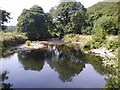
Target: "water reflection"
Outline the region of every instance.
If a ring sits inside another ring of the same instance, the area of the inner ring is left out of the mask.
[[[45,54],[47,52],[43,51],[34,51],[30,52],[18,53],[18,57],[20,62],[21,62],[24,67],[25,70],[34,70],[39,71],[43,68],[44,64]]]
[[[70,59],[63,60],[59,59],[58,61],[54,60],[48,60],[48,62],[51,68],[58,72],[59,76],[59,77],[63,82],[68,81],[72,81],[72,78],[76,75],[77,75],[82,71],[85,66],[86,65],[82,62],[76,62],[70,61]]]
[[[52,58],[49,58],[48,61],[47,61],[51,68],[58,72],[59,76],[59,77],[63,82],[68,81],[72,81],[72,78],[77,75],[82,71],[85,66],[85,62],[83,62],[79,57],[78,59],[77,55],[79,56],[80,55],[81,57],[81,51],[77,52],[73,49],[69,49],[68,47],[64,46],[62,46],[62,48],[58,46],[57,48],[58,48],[55,52],[58,54],[56,54],[53,56],[52,54]],[[56,59],[55,57],[55,56],[58,57],[60,58]],[[75,54],[76,52],[76,56]],[[59,55],[58,53],[59,52]],[[79,55],[78,54],[79,52]]]
[[[87,54],[86,53],[85,57],[88,63],[92,65],[97,72],[102,75],[112,74],[112,72],[108,69],[104,67],[103,68],[102,61],[103,58],[94,56],[95,55]]]
[[[70,50],[64,49],[67,47],[63,47],[62,49],[59,47],[53,46],[52,48],[51,46],[51,50],[49,46],[48,50],[37,50],[30,52],[19,53],[18,56],[19,60],[22,64],[25,70],[34,70],[38,71],[42,70],[42,69],[44,65],[45,60],[48,60],[46,61],[50,66],[50,67],[56,71],[59,75],[59,79],[63,81],[63,82],[68,81],[72,81],[72,78],[76,75],[77,75],[82,71],[85,66],[85,62],[84,62],[77,57],[77,56],[81,55],[81,51],[78,52],[74,52],[76,51],[72,49]],[[74,54],[76,53],[76,55]]]
[[[6,62],[5,67],[9,66],[8,69],[11,74],[12,72],[12,74],[8,76],[11,77],[8,81],[8,82],[12,82],[14,86],[31,87],[58,87],[69,87],[67,88],[74,87],[99,87],[99,88],[105,83],[104,79],[105,78],[100,75],[97,74],[99,73],[103,75],[105,75],[101,72],[104,72],[102,65],[100,67],[100,69],[98,64],[100,64],[102,63],[94,64],[92,61],[93,57],[88,56],[82,53],[80,49],[76,48],[70,48],[66,46],[62,45],[64,46],[48,46],[48,49],[38,50],[34,50],[30,52],[25,52],[19,53],[10,58],[10,60],[6,60]],[[85,73],[89,73],[90,70],[94,74],[90,73],[91,76],[85,75]],[[85,78],[87,78],[90,80],[94,80],[93,84],[92,85],[91,81],[87,81],[87,79]],[[90,61],[90,64],[93,64],[93,67],[88,64]],[[14,68],[10,65],[15,65]],[[96,68],[96,71],[92,68]],[[98,80],[96,82],[96,78],[100,80]],[[85,84],[88,82],[89,85]],[[33,71],[37,71],[38,72],[33,72]],[[13,80],[12,77],[15,77]],[[87,69],[87,70],[84,69],[88,68]],[[75,78],[78,77],[78,79]],[[95,72],[97,71],[98,73]],[[18,78],[19,76],[19,80]],[[91,60],[88,60],[89,59]],[[52,76],[49,76],[50,75]],[[72,81],[74,82],[71,82]],[[65,82],[67,83],[64,83]],[[96,83],[97,82],[99,83]]]

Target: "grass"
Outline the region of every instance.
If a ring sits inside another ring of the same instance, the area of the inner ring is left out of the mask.
[[[3,33],[5,32],[0,32],[0,41],[2,45],[1,44],[2,48],[3,51],[12,46],[23,43],[27,40],[27,38],[24,33],[13,32],[9,32]]]

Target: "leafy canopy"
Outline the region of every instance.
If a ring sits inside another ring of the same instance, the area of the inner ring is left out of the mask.
[[[100,25],[102,26],[100,27],[103,28],[103,26],[106,31],[108,35],[109,34],[117,35],[120,30],[120,25],[118,23],[118,15],[119,17],[118,7],[120,2],[100,2],[92,6],[87,9],[87,26],[86,30],[87,29],[86,31],[92,33],[95,27],[95,26],[94,22],[95,23],[100,19],[98,18],[102,18],[101,21],[101,23],[104,23]]]
[[[47,31],[47,26],[46,21],[47,23],[46,19],[46,15],[43,10],[40,6],[35,5],[32,7],[28,10],[29,9],[24,9],[20,16],[18,18],[17,30],[23,32],[25,32],[28,37],[28,39],[32,40],[45,39],[49,36],[48,29]]]
[[[61,2],[58,6],[54,7],[50,10],[50,14],[51,14],[53,18],[53,22],[54,22],[58,33],[59,33],[60,36],[62,32],[63,36],[64,34],[73,33],[81,33],[81,29],[84,23],[85,18],[85,14],[86,10],[83,5],[79,2],[72,1],[70,2]]]

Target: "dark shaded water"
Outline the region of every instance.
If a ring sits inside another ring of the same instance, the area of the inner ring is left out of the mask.
[[[60,46],[56,48],[55,46],[53,47],[48,47],[48,50],[38,50],[30,52],[28,52],[16,53],[9,57],[3,58],[0,59],[0,66],[2,66],[3,78],[2,83],[6,83],[6,84],[10,83],[12,86],[12,88],[101,88],[104,86],[105,82],[105,74],[107,71],[103,68],[101,63],[100,60],[101,58],[90,55],[91,54],[86,55],[82,53],[79,49],[75,49],[73,48],[71,49],[65,46]],[[95,61],[96,59],[96,63]]]

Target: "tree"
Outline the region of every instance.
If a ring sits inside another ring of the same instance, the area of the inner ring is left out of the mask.
[[[60,36],[61,34],[60,35],[61,31],[63,34],[74,33],[80,33],[81,35],[81,29],[85,19],[85,14],[86,10],[83,5],[79,2],[75,2],[71,1],[72,2],[61,2],[58,6],[51,9],[50,12],[52,14],[54,21],[56,25],[56,28],[59,34]],[[79,20],[76,20],[77,19]]]
[[[54,31],[55,27],[55,23],[53,22],[53,18],[51,14],[50,13],[46,13],[46,20],[48,32],[53,36],[51,37],[54,37],[55,29]]]
[[[94,24],[93,33],[93,39],[91,43],[95,46],[93,47],[96,48],[100,47],[102,43],[106,40],[106,33],[105,28],[104,30],[102,23],[103,25],[104,18],[103,16],[103,18],[99,18]]]
[[[65,31],[69,32],[69,31],[67,31],[68,30],[71,29],[70,31],[73,33],[76,33],[76,34],[82,34],[82,31],[81,32],[82,28],[84,26],[84,23],[85,23],[85,13],[79,10],[72,14],[70,18],[70,22],[66,25],[68,28],[67,30],[66,27],[65,28],[66,30]],[[70,25],[70,26],[69,25]],[[68,26],[69,26],[69,27]]]
[[[6,22],[8,23],[9,21],[9,19],[11,19],[10,14],[11,13],[6,11],[6,10],[0,10],[0,27],[3,31],[4,30],[8,27],[7,26],[3,24]]]
[[[109,34],[115,35],[119,34],[118,33],[117,20],[117,16],[115,20],[115,17],[111,16],[104,16],[100,17],[95,23],[94,26],[94,30],[98,28],[104,30],[106,34],[111,35]]]
[[[22,13],[18,18],[17,30],[23,32],[25,32],[28,37],[28,39],[33,40],[45,39],[49,37],[49,33],[47,29],[47,24],[46,15],[43,10],[40,6],[35,5],[32,7],[28,10],[29,9],[24,9]]]
[[[95,24],[94,23],[100,18],[104,16],[105,18],[106,16],[105,21],[103,18],[103,22],[106,22],[105,25],[106,26],[110,29],[108,29],[108,34],[113,34],[114,35],[118,34],[118,31],[120,31],[120,28],[118,22],[118,18],[119,14],[118,10],[119,2],[100,2],[92,6],[87,9],[87,14],[86,12],[87,16],[87,23],[85,31],[87,31],[84,33],[89,32],[90,32],[90,35],[93,31],[93,29]],[[109,25],[107,25],[108,23]],[[110,27],[108,26],[110,25]]]

